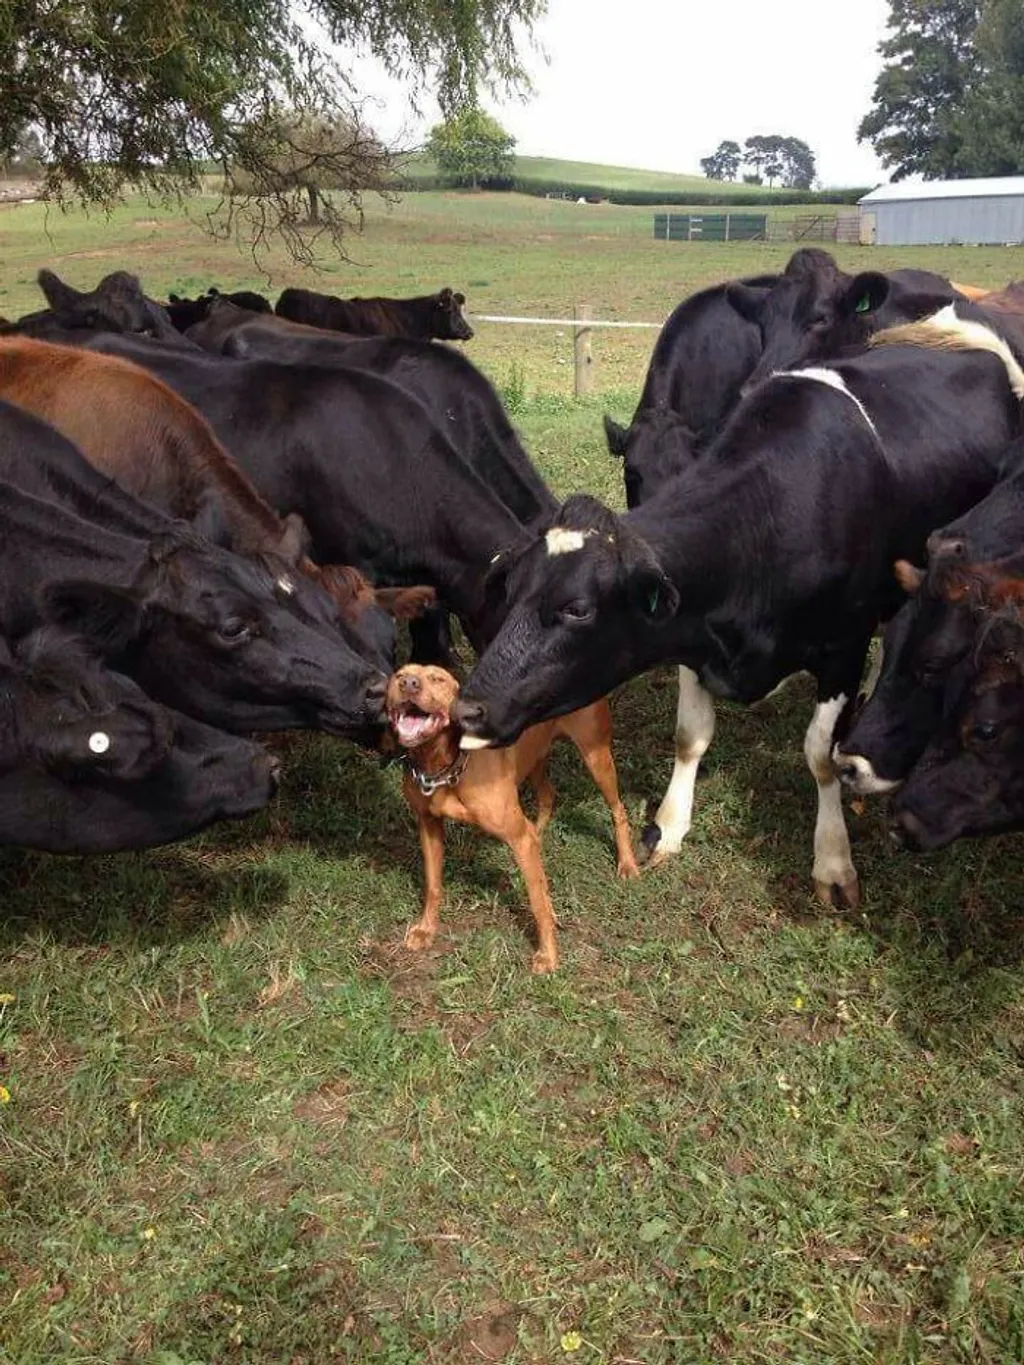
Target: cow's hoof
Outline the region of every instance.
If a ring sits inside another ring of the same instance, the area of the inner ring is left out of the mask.
[[[858,878],[855,873],[852,878],[843,883],[815,880],[815,890],[820,901],[827,907],[842,912],[859,910],[861,898]]]
[[[413,925],[407,930],[404,941],[404,946],[411,951],[421,951],[430,947],[434,941],[436,932],[418,925]]]
[[[638,853],[638,861],[646,871],[652,870],[666,861],[671,855],[671,851],[666,848],[662,830],[656,822],[651,822],[645,826],[640,835]]]
[[[538,949],[533,955],[531,963],[531,972],[536,975],[551,974],[559,968],[559,958],[557,952],[546,952]]]

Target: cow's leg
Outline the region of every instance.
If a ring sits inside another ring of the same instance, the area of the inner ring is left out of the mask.
[[[435,664],[450,670],[458,669],[458,663],[451,634],[448,612],[440,606],[430,606],[419,617],[409,622],[411,653],[411,662],[422,664]]]
[[[647,825],[641,834],[641,845],[646,854],[647,867],[654,867],[678,852],[682,841],[691,826],[695,782],[700,761],[710,744],[714,734],[715,718],[712,698],[691,669],[681,665],[679,669],[679,690],[675,738],[676,755],[671,780],[653,823]]]
[[[834,739],[842,736],[842,723],[849,715],[850,701],[856,694],[867,646],[843,672],[818,680],[818,701],[805,736],[804,749],[806,760],[817,785],[818,803],[814,840],[813,878],[817,894],[824,903],[839,908],[856,908],[860,902],[859,882],[853,863],[841,799],[841,788],[831,757]]]

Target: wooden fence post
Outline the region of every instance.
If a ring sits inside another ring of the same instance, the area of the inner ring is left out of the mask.
[[[576,398],[590,393],[592,384],[593,362],[591,347],[591,337],[592,329],[584,325],[590,318],[590,311],[587,304],[579,304],[574,307],[574,319],[577,325],[574,330],[574,391]]]

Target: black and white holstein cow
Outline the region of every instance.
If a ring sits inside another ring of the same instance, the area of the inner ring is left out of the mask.
[[[803,746],[819,792],[813,877],[820,896],[856,902],[859,893],[830,752],[858,686],[875,624],[899,606],[892,562],[921,554],[929,531],[979,500],[998,477],[997,455],[1017,432],[1024,373],[990,333],[967,344],[986,344],[998,354],[892,346],[840,364],[775,375],[746,398],[715,445],[636,510],[619,517],[589,496],[570,499],[548,530],[496,565],[490,592],[505,592],[509,606],[504,625],[471,676],[458,710],[466,747],[510,743],[529,725],[580,706],[658,663],[681,664],[674,776],[645,840],[655,862],[677,851],[690,825],[696,771],[714,733],[713,695],[747,703],[763,697],[794,672],[809,671],[817,681],[818,700]]]

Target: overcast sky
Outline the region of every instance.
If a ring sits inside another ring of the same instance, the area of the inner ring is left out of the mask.
[[[541,52],[525,53],[536,91],[528,103],[484,101],[516,139],[518,153],[699,174],[699,161],[727,137],[742,143],[749,135],[778,133],[803,138],[815,153],[823,185],[877,184],[886,178],[868,146],[856,144],[856,127],[867,110],[880,63],[876,48],[885,31],[888,0],[866,0],[840,6],[836,0],[701,0],[700,4],[676,0],[550,0],[548,14],[534,32]],[[357,86],[380,100],[377,109],[367,111],[383,136],[404,134],[418,141],[437,116],[436,106],[425,104],[425,118],[419,119],[409,110],[406,90],[392,86],[372,63],[362,61],[354,69]]]

